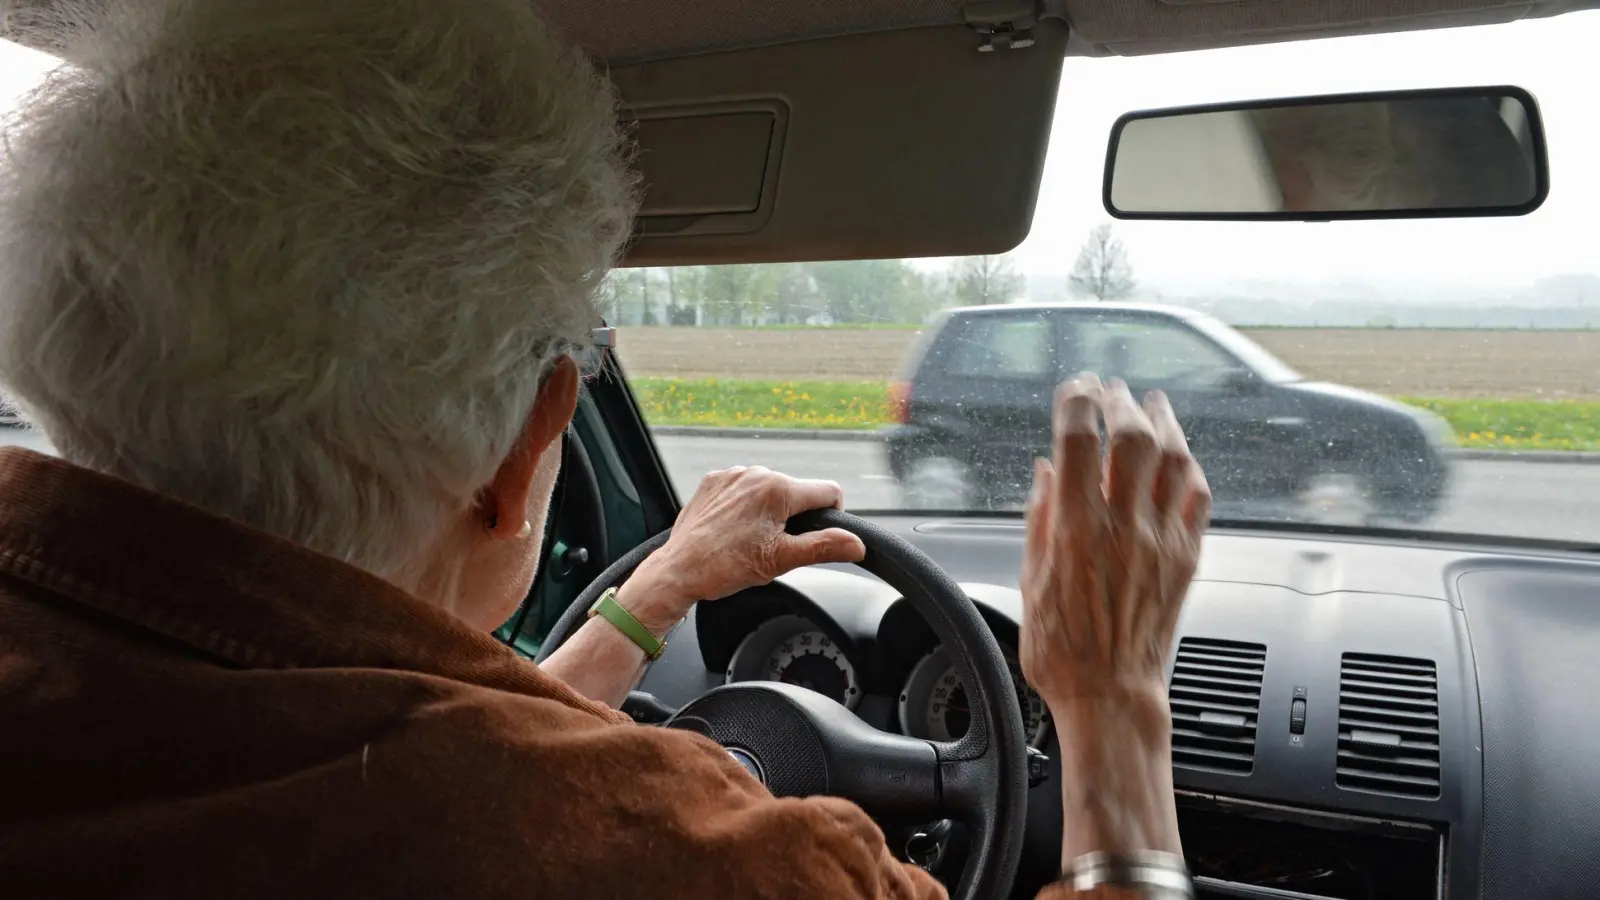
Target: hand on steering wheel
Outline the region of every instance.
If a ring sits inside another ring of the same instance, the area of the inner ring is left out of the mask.
[[[841,509],[843,490],[836,482],[793,478],[761,467],[740,466],[707,474],[676,520],[666,544],[647,558],[629,580],[641,598],[635,603],[625,590],[621,600],[645,626],[660,635],[682,618],[694,602],[718,600],[748,588],[766,584],[795,569],[815,564],[860,561],[866,553],[860,537],[835,527],[801,534],[789,534],[784,528],[792,516],[814,509]]]

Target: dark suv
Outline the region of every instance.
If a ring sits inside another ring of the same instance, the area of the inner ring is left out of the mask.
[[[1356,526],[1383,519],[1419,522],[1434,514],[1448,483],[1450,427],[1438,416],[1357,389],[1306,380],[1245,336],[1210,316],[1181,308],[1126,304],[1086,303],[976,307],[951,310],[930,326],[891,391],[897,423],[885,432],[889,466],[910,506],[941,509],[991,509],[1020,503],[1031,479],[1030,459],[1049,452],[1051,398],[1055,383],[1082,370],[1124,379],[1137,393],[1157,387],[1167,393],[1213,488],[1216,516],[1271,517]]]

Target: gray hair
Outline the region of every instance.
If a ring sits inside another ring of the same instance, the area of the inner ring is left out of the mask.
[[[594,291],[629,234],[636,194],[610,83],[539,21],[526,0],[142,0],[96,6],[57,22],[66,59],[7,124],[0,194],[0,380],[68,460],[129,480],[404,583],[451,519],[466,510],[512,448],[554,358],[587,340],[598,319]]]

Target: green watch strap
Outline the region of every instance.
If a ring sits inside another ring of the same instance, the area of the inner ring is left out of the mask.
[[[648,660],[653,661],[660,657],[666,646],[665,641],[656,637],[627,610],[618,603],[616,599],[618,588],[614,587],[605,590],[588,612],[590,618],[598,616],[608,621],[643,650]]]

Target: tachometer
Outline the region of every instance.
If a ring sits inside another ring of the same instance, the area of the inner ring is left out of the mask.
[[[899,711],[902,730],[909,735],[937,741],[955,740],[965,735],[970,723],[971,714],[963,684],[947,652],[941,647],[924,656],[912,670],[899,698]],[[1048,721],[1046,709],[1042,699],[1023,679],[1018,662],[1008,654],[1007,663],[1021,708],[1025,731],[1030,742],[1036,746],[1043,742]]]
[[[789,683],[815,691],[831,698],[853,710],[861,695],[855,670],[844,650],[833,638],[803,617],[796,615],[786,615],[769,620],[749,634],[735,651],[726,674],[726,682],[765,680]]]

